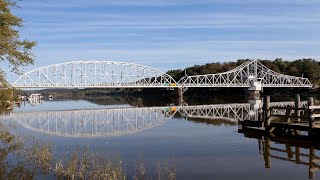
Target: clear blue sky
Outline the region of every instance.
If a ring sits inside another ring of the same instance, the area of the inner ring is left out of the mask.
[[[290,60],[305,57],[320,59],[320,0],[89,0],[24,0],[19,2],[20,8],[13,9],[14,13],[24,19],[24,25],[22,29],[22,37],[37,41],[38,45],[34,50],[36,62],[34,66],[25,68],[24,71],[47,65],[74,60],[118,60],[142,64],[160,69],[164,71],[177,68],[182,68],[196,64],[201,64],[212,62],[234,61],[240,58],[269,59],[280,57]],[[9,80],[14,79],[14,75],[8,74]]]

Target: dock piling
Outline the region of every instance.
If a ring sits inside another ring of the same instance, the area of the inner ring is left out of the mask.
[[[271,166],[271,155],[270,157],[271,151],[271,147],[270,143],[271,143],[269,138],[267,137],[265,137],[264,148],[265,146],[264,154],[265,168],[270,168]]]
[[[314,106],[314,102],[313,97],[308,97],[308,101],[309,117],[309,134],[313,134],[311,133],[314,127],[314,119],[313,115],[314,113],[314,109],[310,108],[310,106]]]
[[[300,96],[301,95],[297,94],[295,96],[295,108],[300,108],[301,106],[300,100]],[[296,121],[299,122],[300,122],[300,117],[299,119],[301,112],[301,110],[296,109],[295,111],[296,117],[297,115]]]
[[[295,146],[295,152],[296,164],[300,164],[301,160],[300,155],[300,147],[299,146]]]
[[[264,121],[264,126],[266,130],[267,130],[270,124],[270,96],[265,96],[264,99],[264,110],[265,114]]]
[[[311,146],[309,150],[309,179],[315,179],[315,172],[314,167],[315,167],[314,163],[315,155],[315,149]]]

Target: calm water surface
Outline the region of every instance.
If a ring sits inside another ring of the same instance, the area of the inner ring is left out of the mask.
[[[4,115],[1,119],[3,124],[16,123],[12,132],[21,136],[32,136],[36,139],[42,140],[51,144],[53,148],[54,158],[61,158],[65,152],[84,146],[88,148],[90,152],[98,152],[119,156],[123,163],[128,179],[133,179],[136,163],[143,160],[147,172],[153,174],[156,170],[156,163],[165,162],[169,168],[173,168],[177,179],[309,179],[309,167],[294,162],[295,157],[289,157],[293,162],[283,160],[271,157],[271,168],[266,168],[263,153],[264,138],[248,138],[238,132],[238,126],[232,119],[220,118],[184,118],[182,114],[173,113],[177,110],[166,105],[154,107],[137,107],[124,102],[110,104],[96,103],[86,100],[58,100],[54,100],[32,105],[28,103],[23,104],[20,108],[14,108],[10,115]],[[271,142],[272,147],[286,150],[286,144]],[[288,153],[272,151],[271,154],[288,158]],[[301,148],[301,152],[309,154],[309,148]],[[309,161],[308,157],[301,157],[301,161]],[[320,176],[316,173],[315,178],[319,180]],[[243,103],[236,100],[232,104]],[[50,174],[47,178],[54,178]]]

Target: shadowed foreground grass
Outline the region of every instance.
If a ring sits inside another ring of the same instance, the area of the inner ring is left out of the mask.
[[[134,165],[135,169],[133,175],[128,176],[122,161],[121,158],[117,158],[105,156],[103,153],[95,152],[90,152],[89,147],[81,147],[71,151],[66,150],[65,154],[58,156],[60,157],[54,155],[54,151],[51,145],[42,141],[37,140],[33,138],[15,136],[9,129],[0,122],[0,179],[68,179],[72,180],[77,179],[103,179],[118,180],[133,179],[137,180],[156,179],[168,179],[172,180],[176,179],[175,169],[168,163],[162,163],[158,162],[155,169],[150,172],[148,172],[143,161],[140,161]]]

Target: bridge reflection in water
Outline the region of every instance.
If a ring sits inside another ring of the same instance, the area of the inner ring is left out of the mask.
[[[61,136],[74,137],[87,137],[110,136],[115,136],[133,133],[159,125],[165,122],[165,120],[172,116],[173,111],[169,108],[120,108],[118,109],[103,109],[56,111],[37,112],[17,113],[11,113],[6,119],[14,120],[18,122],[26,128],[40,132]]]
[[[247,103],[229,104],[200,105],[190,106],[178,106],[156,107],[136,107],[128,108],[106,109],[73,110],[59,111],[52,111],[30,112],[21,113],[15,112],[8,115],[3,115],[1,118],[9,122],[13,120],[19,123],[24,127],[39,132],[54,135],[70,137],[99,137],[124,135],[137,132],[157,126],[174,117],[182,117],[188,119],[201,119],[210,121],[219,120],[223,120],[232,122],[235,124],[239,121],[248,120],[259,121],[259,110],[261,107],[261,100],[252,100]],[[271,106],[279,106],[283,107],[288,106],[294,106],[294,102],[288,101],[290,102],[277,102],[271,103]],[[307,104],[306,102],[302,102],[302,105]]]

